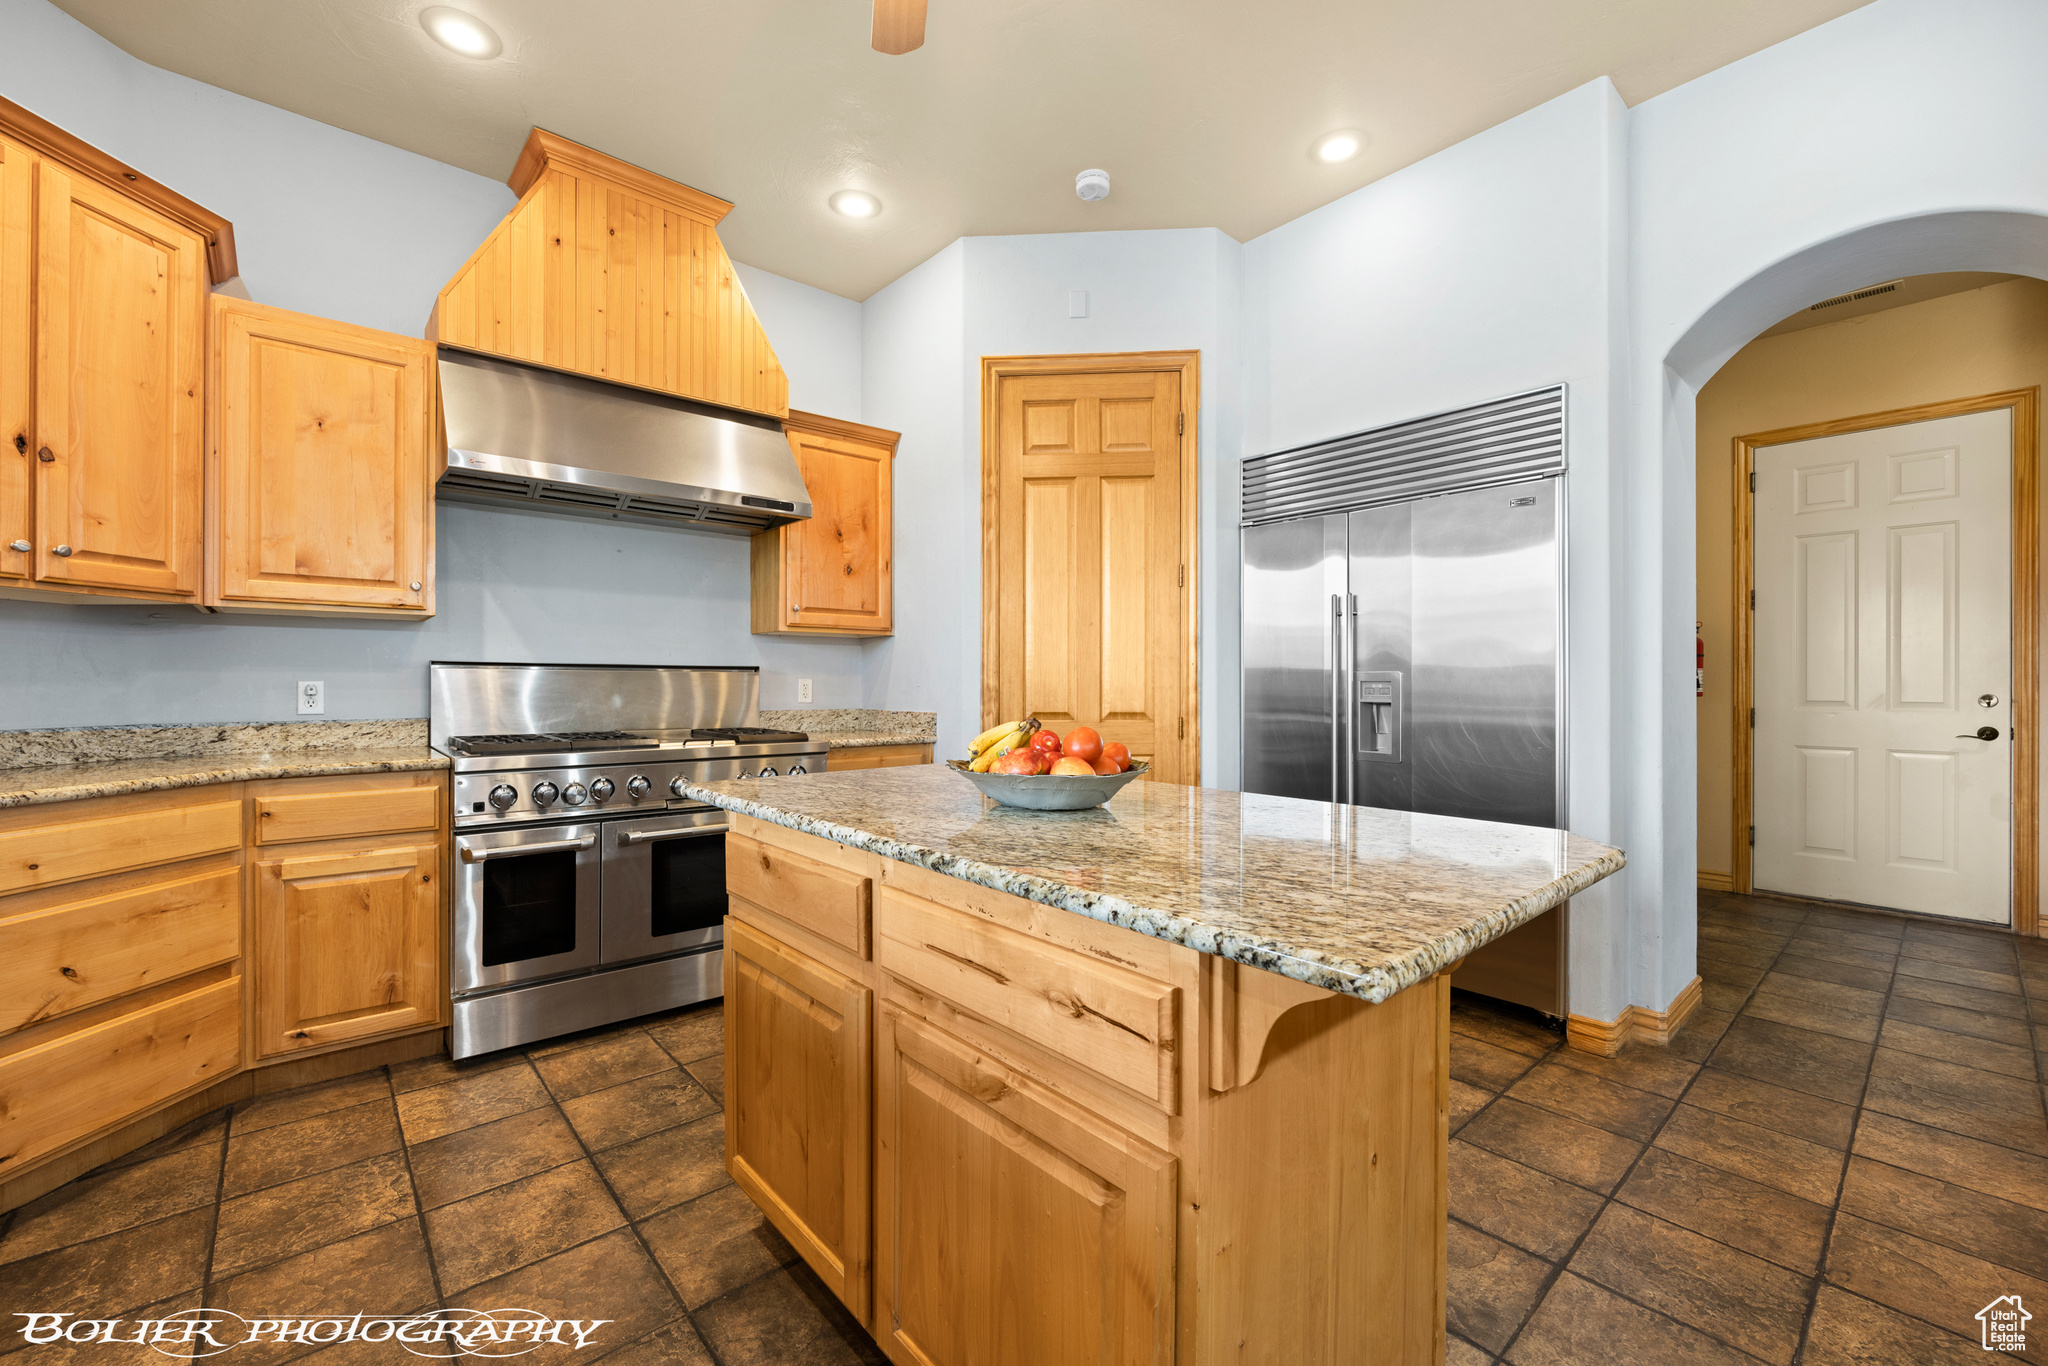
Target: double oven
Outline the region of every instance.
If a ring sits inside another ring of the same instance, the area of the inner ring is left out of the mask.
[[[800,734],[758,728],[754,671],[436,664],[432,666],[433,738],[452,763],[453,914],[450,988],[454,1002],[453,1055],[465,1057],[716,997],[721,993],[727,813],[684,795],[685,784],[772,773],[822,771],[826,754]]]

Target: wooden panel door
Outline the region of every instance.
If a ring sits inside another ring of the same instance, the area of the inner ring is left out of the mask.
[[[256,863],[256,911],[255,1054],[263,1058],[438,1022],[447,993],[442,970],[438,842],[372,850],[268,859]]]
[[[840,630],[878,635],[892,632],[891,544],[892,450],[884,445],[793,430],[788,435],[814,508],[813,518],[782,527],[783,580],[787,597],[784,628]]]
[[[207,600],[220,605],[325,606],[424,615],[431,611],[433,486],[431,343],[215,295],[208,400],[212,451],[209,481],[217,501],[217,552]]]
[[[0,580],[25,580],[32,574],[33,527],[31,505],[34,457],[32,443],[33,357],[33,218],[35,158],[22,146],[0,138],[0,443],[0,559]]]
[[[982,629],[994,638],[994,702],[987,721],[1031,714],[1060,732],[1085,723],[1152,764],[1152,778],[1191,782],[1198,776],[1182,742],[1191,723],[1187,677],[1193,644],[1187,624],[1182,496],[1181,377],[1177,371],[1002,376],[995,400],[995,484],[996,591],[984,598],[995,610]]]
[[[864,1323],[870,1322],[871,1076],[869,1058],[870,993],[862,984],[728,916],[724,956],[727,1078],[726,1169],[848,1308]]]
[[[878,1296],[875,1332],[897,1361],[942,1366],[1132,1366],[1173,1360],[1177,1165],[1173,1159],[1098,1118],[1050,1096],[964,1043],[893,1007],[884,1007],[878,1034],[877,1193]]]
[[[204,244],[198,236],[111,190],[44,160],[38,166],[35,453],[35,577],[43,583],[196,598],[201,589],[203,460],[201,393],[206,290]]]

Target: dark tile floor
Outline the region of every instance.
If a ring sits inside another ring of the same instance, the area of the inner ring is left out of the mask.
[[[1449,1229],[1451,1364],[1676,1363],[1899,1366],[1985,1359],[1974,1314],[1999,1296],[2016,1293],[2047,1326],[2048,1266],[2048,1123],[2041,1084],[2048,1051],[2048,942],[1876,913],[1701,892],[1698,951],[1705,1001],[1668,1050],[1636,1046],[1611,1060],[1574,1052],[1540,1024],[1462,997],[1454,1005]],[[2047,1331],[2029,1334],[2028,1360],[2048,1360]]]
[[[1461,997],[1453,1010],[1449,1364],[1910,1363],[1981,1360],[1974,1313],[2005,1293],[2048,1306],[2048,1138],[2039,1050],[2048,1046],[2048,943],[1876,914],[1701,894],[1699,952],[1706,1002],[1669,1050],[1636,1047],[1613,1061],[1572,1052],[1536,1020]],[[16,1212],[0,1224],[0,1315],[29,1310],[133,1319],[209,1303],[245,1314],[511,1306],[611,1322],[577,1359],[686,1366],[879,1362],[881,1354],[724,1175],[720,1015],[713,1005],[461,1065],[430,1059],[260,1099],[205,1118]],[[0,1349],[17,1362],[143,1360],[138,1348],[26,1348],[7,1318]],[[322,1366],[411,1359],[357,1345],[318,1352]],[[235,1361],[284,1360],[243,1347]]]

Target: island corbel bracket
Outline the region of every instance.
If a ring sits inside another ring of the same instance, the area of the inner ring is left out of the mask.
[[[1209,1083],[1211,1091],[1226,1092],[1252,1083],[1264,1067],[1267,1041],[1282,1018],[1298,1007],[1329,998],[1333,993],[1272,972],[1243,966],[1232,960],[1212,956],[1204,958],[1210,996]],[[1445,973],[1455,972],[1462,958],[1441,969]]]

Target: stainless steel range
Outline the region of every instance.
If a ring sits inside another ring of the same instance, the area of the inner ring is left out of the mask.
[[[461,1058],[715,997],[721,993],[725,812],[681,796],[684,781],[824,771],[827,748],[798,733],[759,728],[757,669],[435,663],[430,666],[430,744],[451,758],[454,871],[451,989],[454,1000],[452,1055]]]

